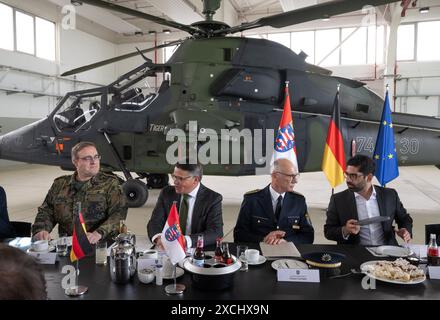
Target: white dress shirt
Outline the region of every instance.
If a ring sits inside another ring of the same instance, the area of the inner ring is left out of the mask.
[[[195,201],[196,201],[196,197],[200,187],[200,182],[188,195],[188,212],[186,228],[185,236],[187,247],[187,248],[191,248],[192,246],[192,241],[190,236],[191,232],[192,219]],[[159,236],[161,236],[161,232],[152,237],[152,241],[154,244],[155,239]],[[183,196],[182,194],[179,208],[181,207],[183,200]]]
[[[270,191],[272,202],[273,211],[275,214],[277,202],[278,201],[278,197],[281,195],[283,200],[282,201],[281,203],[283,203],[284,198],[285,194],[285,192],[280,194],[281,193],[279,193],[273,189],[271,185],[270,185],[269,189]]]
[[[188,213],[186,226],[186,230],[184,231],[185,235],[189,236],[191,233],[192,218],[194,206],[196,198],[198,192],[200,187],[200,183],[199,183],[194,190],[189,193],[188,196]],[[180,207],[181,207],[183,200],[183,195],[181,198]]]
[[[358,193],[354,192],[358,215],[358,220],[361,220],[374,217],[380,216],[380,213],[378,205],[376,196],[376,192],[373,185],[373,191],[369,199],[366,199]],[[381,223],[375,223],[367,225],[361,226],[359,234],[360,236],[360,245],[383,245],[385,241],[382,225]]]

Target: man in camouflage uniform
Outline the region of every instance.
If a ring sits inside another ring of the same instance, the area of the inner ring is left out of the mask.
[[[120,220],[126,220],[127,208],[124,196],[118,180],[116,177],[100,172],[100,157],[94,144],[90,142],[80,142],[72,148],[72,161],[76,169],[74,174],[60,177],[55,180],[43,203],[38,209],[38,213],[32,228],[32,233],[35,239],[50,239],[50,233],[57,223],[59,234],[73,235],[73,216],[78,213],[80,203],[87,231],[87,236],[92,245],[102,239],[110,238],[118,233]]]
[[[265,189],[251,191],[245,194],[234,231],[234,242],[263,242],[274,245],[287,241],[293,242],[296,244],[313,243],[314,237],[314,229],[308,214],[304,196],[298,193],[293,191],[299,175],[297,169],[289,159],[278,159],[274,163],[271,175],[271,183]]]

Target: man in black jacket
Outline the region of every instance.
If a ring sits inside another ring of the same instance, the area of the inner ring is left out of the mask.
[[[174,186],[168,186],[163,189],[160,194],[147,227],[148,234],[152,242],[161,249],[164,249],[161,241],[162,231],[168,217],[173,202],[176,201],[178,209],[180,221],[180,226],[184,234],[188,247],[195,247],[198,235],[203,233],[205,246],[214,245],[217,237],[223,237],[222,202],[222,196],[201,184],[202,174],[202,166],[198,164],[183,164],[177,163],[171,178],[174,180]]]
[[[271,182],[268,186],[261,190],[251,191],[245,194],[234,231],[234,242],[264,242],[270,244],[277,244],[287,241],[291,241],[297,244],[313,243],[314,237],[314,229],[308,214],[304,196],[293,191],[294,186],[297,182],[299,174],[292,162],[286,159],[279,159],[274,162],[273,169],[271,175]]]
[[[0,239],[9,238],[15,237],[15,231],[9,220],[7,205],[6,194],[3,188],[0,185]]]
[[[385,245],[397,245],[395,233],[402,238],[405,242],[409,242],[412,237],[412,219],[403,206],[396,191],[393,189],[373,186],[372,181],[375,169],[375,165],[372,159],[364,155],[357,155],[348,160],[346,171],[344,174],[348,188],[347,190],[332,195],[327,211],[327,219],[324,228],[324,234],[327,239],[337,241],[338,244]],[[380,216],[388,216],[390,220],[360,226],[357,221]],[[396,221],[399,229],[394,231],[393,221]]]

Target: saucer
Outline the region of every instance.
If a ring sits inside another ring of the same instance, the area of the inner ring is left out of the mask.
[[[412,254],[411,250],[409,248],[397,246],[391,246],[383,245],[385,246],[380,246],[375,248],[375,252],[380,254],[389,256],[394,257],[406,257]]]
[[[181,277],[184,273],[184,270],[179,267],[176,267],[176,278],[177,278]],[[167,275],[163,274],[162,278],[167,280],[170,279],[174,279],[173,274],[173,273],[172,271],[171,275]]]
[[[267,261],[266,257],[265,257],[261,255],[260,254],[258,261],[256,262],[250,263],[252,262],[248,261],[248,265],[259,265],[265,263]]]
[[[27,251],[25,252],[40,253],[46,253],[54,251],[57,248],[54,245],[50,244],[49,245],[47,250],[38,251],[34,250],[31,248],[27,249]]]

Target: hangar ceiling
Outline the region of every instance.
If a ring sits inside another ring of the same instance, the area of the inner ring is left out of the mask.
[[[232,19],[234,25],[255,20],[261,17],[275,14],[333,0],[223,0],[222,8],[218,12],[214,18],[227,23]],[[126,42],[130,39],[134,41],[133,36],[146,35],[151,32],[163,33],[164,27],[153,22],[123,14],[102,9],[85,4],[77,6],[77,13],[85,18],[101,25],[115,32],[117,42]],[[203,5],[202,0],[104,0],[113,3],[166,19],[173,20],[185,24],[190,24],[197,21],[203,20]],[[47,0],[61,6],[70,4],[70,0]]]

